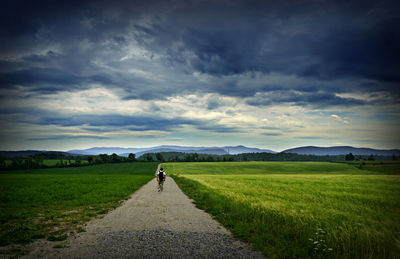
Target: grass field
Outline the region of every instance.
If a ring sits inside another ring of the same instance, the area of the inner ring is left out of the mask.
[[[70,234],[83,231],[82,225],[95,216],[107,213],[111,209],[116,207],[133,192],[152,178],[158,163],[126,163],[104,164],[81,167],[39,169],[27,171],[8,171],[0,173],[0,246],[15,243],[27,243],[36,238],[46,238],[50,240],[63,240]]]
[[[305,258],[309,257],[344,258],[399,258],[400,250],[400,164],[382,165],[369,165],[368,170],[360,170],[357,166],[341,163],[305,162],[245,162],[241,163],[168,163],[162,165],[168,174],[172,174],[183,191],[196,201],[197,206],[210,213],[238,237],[253,244],[255,248],[262,250],[265,255],[280,258]]]

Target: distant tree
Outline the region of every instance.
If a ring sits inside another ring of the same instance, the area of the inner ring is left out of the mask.
[[[75,159],[75,166],[80,166],[81,164],[81,158],[78,156],[76,156]]]
[[[32,169],[33,167],[32,157],[31,159],[30,157],[24,160],[24,168],[27,169]]]
[[[87,157],[88,163],[92,163],[94,159],[93,160],[93,156],[89,156]]]
[[[60,158],[56,165],[61,167],[65,166],[64,161],[62,158]]]
[[[162,162],[164,159],[163,155],[160,153],[156,153],[156,158],[157,160]]]
[[[208,155],[206,159],[206,160],[210,162],[214,162],[214,157],[210,155]]]
[[[375,161],[375,157],[371,154],[368,158],[368,161]]]
[[[43,168],[47,166],[44,164],[44,159],[40,157],[38,158],[36,158],[35,161],[38,167],[39,168]]]
[[[128,157],[130,160],[135,161],[136,159],[136,155],[132,153],[131,152],[128,156]]]
[[[22,169],[22,166],[23,160],[19,158],[14,158],[12,159],[11,168],[16,169]]]
[[[120,161],[119,156],[115,153],[114,152],[111,156],[111,161],[114,162],[119,162]]]
[[[99,156],[102,163],[107,163],[109,160],[109,158],[107,154],[100,154]]]
[[[96,163],[101,163],[102,161],[100,157],[98,156],[94,156],[93,159],[93,163],[98,164]]]
[[[395,154],[392,155],[392,160],[395,161],[397,160],[397,158]]]
[[[351,153],[350,153],[346,155],[345,158],[346,161],[354,161],[355,159],[354,155]]]
[[[0,159],[0,169],[5,169],[6,167],[6,161],[4,159]]]
[[[189,162],[191,158],[190,155],[191,154],[185,154],[184,159],[185,162]]]
[[[148,153],[144,155],[144,159],[147,161],[154,161],[153,156],[149,153]]]

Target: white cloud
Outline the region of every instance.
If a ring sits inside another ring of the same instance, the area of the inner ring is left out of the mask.
[[[349,124],[349,122],[338,115],[334,114],[333,113],[330,117],[339,121],[345,124]]]

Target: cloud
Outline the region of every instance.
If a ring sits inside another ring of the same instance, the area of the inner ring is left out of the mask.
[[[357,106],[367,104],[362,100],[352,98],[348,98],[340,97],[332,93],[321,90],[317,91],[309,91],[287,90],[276,90],[274,91],[269,91],[259,92],[255,94],[255,96],[247,99],[247,104],[256,106],[263,105],[265,106],[280,103],[290,103],[295,105],[304,106],[309,106],[321,108],[325,107],[338,106]]]
[[[8,45],[3,56],[12,56],[13,69],[1,67],[0,82],[3,87],[27,86],[40,95],[57,91],[72,91],[90,88],[90,84],[96,83],[108,87],[119,89],[120,96],[125,100],[139,99],[146,100],[164,99],[169,96],[190,92],[217,93],[230,96],[253,97],[248,103],[266,105],[271,100],[256,100],[258,93],[278,90],[289,98],[276,98],[274,102],[290,102],[323,106],[324,101],[329,105],[357,105],[361,103],[352,100],[334,97],[335,92],[348,92],[348,84],[352,84],[353,90],[370,89],[361,79],[377,80],[373,87],[390,92],[397,91],[394,83],[399,81],[398,64],[400,39],[391,2],[384,2],[379,5],[374,2],[352,3],[351,10],[339,3],[306,2],[300,5],[295,1],[283,4],[255,0],[250,4],[245,1],[225,2],[195,2],[191,3],[151,1],[144,3],[119,2],[112,5],[106,3],[96,4],[90,1],[84,3],[74,2],[48,6],[46,1],[36,4],[25,3],[28,9],[20,10],[16,4],[11,2],[6,5],[3,19],[6,29],[0,36]],[[276,72],[283,78],[296,76],[294,90],[303,95],[294,94],[283,82],[257,81]],[[323,83],[335,80],[339,77],[349,81],[344,84],[338,83],[333,87]],[[209,77],[209,82],[192,75],[199,73]],[[207,106],[211,109],[217,108],[217,102],[210,100]],[[324,91],[309,95],[310,87]],[[36,38],[27,42],[27,37]]]
[[[213,120],[189,119],[180,117],[162,118],[155,116],[133,116],[114,114],[94,115],[90,114],[68,115],[57,114],[56,116],[49,111],[44,114],[35,116],[26,121],[23,119],[26,117],[20,118],[21,122],[27,122],[39,125],[55,125],[65,127],[78,127],[90,132],[116,132],[125,130],[134,131],[148,131],[171,132],[182,128],[186,126],[191,126],[198,130],[213,132],[239,132],[237,128],[227,126],[219,124],[217,121]]]
[[[119,1],[115,2],[81,1],[59,1],[55,4],[41,0],[34,3],[27,1],[5,1],[0,11],[0,76],[1,120],[8,123],[4,133],[10,135],[22,124],[37,127],[72,128],[80,132],[106,134],[116,132],[148,134],[160,130],[167,136],[176,132],[178,138],[190,131],[199,139],[201,134],[212,139],[224,133],[252,132],[257,141],[276,133],[261,130],[272,125],[286,134],[301,134],[318,124],[332,125],[332,120],[346,124],[360,123],[358,128],[372,127],[367,120],[374,119],[380,124],[397,125],[400,93],[400,51],[399,4],[394,1],[287,1],[283,2],[275,1]],[[354,109],[352,116],[345,113]],[[365,109],[372,111],[367,116]],[[49,135],[58,137],[58,132]]]
[[[333,137],[319,136],[297,136],[299,137],[295,137],[299,139],[314,140],[326,139],[328,140],[337,139]]]
[[[219,133],[230,133],[241,132],[241,130],[237,128],[233,127],[225,126],[226,125],[210,124],[208,125],[206,124],[202,125],[200,125],[196,127],[197,129],[207,131]]]
[[[180,118],[176,118],[170,119],[153,117],[135,116],[120,115],[116,114],[108,115],[98,115],[89,114],[85,115],[80,115],[64,116],[60,115],[52,117],[42,117],[38,122],[39,124],[46,125],[74,126],[79,126],[86,125],[96,127],[108,126],[111,127],[117,127],[134,126],[141,130],[161,129],[166,131],[181,125],[190,124],[190,125],[197,124],[195,121]]]
[[[349,124],[350,123],[346,120],[345,120],[338,115],[334,114],[333,113],[330,117],[341,122],[345,124]]]
[[[262,135],[269,136],[281,136],[284,134],[280,133],[262,133]]]
[[[216,75],[228,75],[256,71],[265,73],[278,72],[330,80],[339,77],[365,77],[379,80],[386,79],[399,80],[399,74],[395,72],[398,65],[396,61],[398,57],[399,33],[392,30],[398,28],[396,14],[389,1],[379,7],[384,10],[380,14],[370,15],[377,7],[376,1],[368,1],[361,4],[356,1],[351,4],[351,10],[339,3],[306,2],[300,5],[291,1],[282,5],[269,2],[254,1],[251,5],[239,1],[229,5],[210,4],[197,6],[196,13],[183,7],[173,14],[176,19],[163,21],[164,26],[158,24],[148,29],[151,33],[144,33],[154,40],[150,46],[154,52],[166,47],[168,51],[166,57],[170,62],[184,64],[199,72]],[[176,36],[174,41],[166,32],[170,33],[171,29],[166,28],[172,28]],[[229,19],[229,27],[225,24]],[[390,38],[390,43],[384,43]]]
[[[88,135],[57,135],[53,136],[49,136],[33,138],[28,138],[28,140],[34,141],[38,141],[55,140],[63,140],[82,139],[97,139],[101,140],[110,139],[109,137],[98,136]]]

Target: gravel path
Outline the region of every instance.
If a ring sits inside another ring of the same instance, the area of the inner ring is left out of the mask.
[[[181,191],[172,178],[167,177],[163,192],[158,192],[156,179],[152,180],[137,191],[121,206],[107,214],[104,218],[92,220],[87,224],[86,231],[81,233],[77,236],[68,238],[66,242],[67,247],[59,249],[52,248],[54,244],[43,240],[41,245],[36,245],[34,250],[24,257],[31,258],[264,258],[260,252],[251,250],[249,246],[232,238],[230,233],[208,214],[196,208],[189,198]]]

